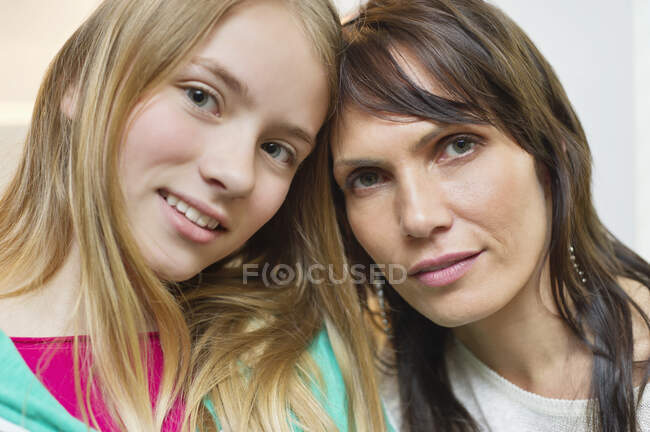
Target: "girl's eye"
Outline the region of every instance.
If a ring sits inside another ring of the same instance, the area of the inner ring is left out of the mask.
[[[477,143],[476,140],[469,136],[459,136],[452,139],[452,141],[447,144],[444,149],[444,156],[451,158],[455,158],[463,156],[465,154],[472,152]]]
[[[218,104],[215,97],[205,90],[200,88],[194,87],[185,88],[185,92],[192,104],[201,109],[213,113],[217,114],[219,110]]]
[[[273,142],[264,142],[261,146],[262,150],[269,154],[273,158],[284,164],[290,164],[294,158],[294,154],[285,146],[279,143]]]
[[[349,183],[349,187],[354,190],[364,189],[373,187],[380,183],[382,179],[378,173],[370,171],[366,171],[359,174],[353,177]]]

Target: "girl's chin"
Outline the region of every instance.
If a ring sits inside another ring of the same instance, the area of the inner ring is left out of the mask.
[[[178,283],[186,281],[194,277],[199,274],[202,269],[198,269],[194,267],[185,269],[170,265],[164,266],[154,266],[153,269],[155,274],[162,280],[166,282],[174,283]]]

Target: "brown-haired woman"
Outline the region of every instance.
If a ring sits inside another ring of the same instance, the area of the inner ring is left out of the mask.
[[[341,191],[335,191],[350,256],[353,262],[402,265],[409,275],[403,283],[384,284],[377,291],[392,333],[402,429],[413,431],[625,431],[650,430],[650,399],[644,390],[648,377],[650,288],[650,266],[603,227],[594,209],[590,192],[591,158],[585,134],[552,68],[521,29],[498,9],[480,0],[371,0],[345,28],[347,47],[341,66],[341,105],[332,130],[333,173]]]

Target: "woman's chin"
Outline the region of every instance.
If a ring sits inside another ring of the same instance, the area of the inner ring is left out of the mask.
[[[497,305],[471,305],[474,307],[463,307],[463,303],[452,303],[454,304],[440,305],[435,308],[427,308],[428,310],[420,312],[437,325],[439,326],[453,329],[477,323],[491,316],[501,308]]]

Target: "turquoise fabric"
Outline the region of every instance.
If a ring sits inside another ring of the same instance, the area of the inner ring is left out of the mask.
[[[348,419],[348,400],[343,377],[326,331],[322,330],[316,337],[309,349],[310,353],[318,366],[320,370],[325,388],[321,390],[315,383],[311,386],[319,402],[323,405],[340,432],[346,432],[349,430]]]
[[[70,414],[50,393],[42,384],[27,365],[9,337],[0,330],[0,419],[32,432],[85,432],[89,430],[85,424]]]
[[[339,432],[346,432],[352,430],[348,422],[348,400],[343,377],[326,331],[322,330],[317,336],[311,345],[309,351],[320,368],[325,388],[321,390],[315,384],[312,388],[317,397],[337,426]],[[388,432],[395,432],[391,425],[386,420],[385,414],[384,419]]]
[[[349,423],[348,414],[348,400],[344,382],[341,371],[334,353],[328,336],[326,330],[321,330],[312,343],[308,350],[319,368],[323,382],[324,388],[319,387],[315,382],[312,386],[312,390],[326,411],[337,427],[337,432],[347,432],[353,430]],[[221,426],[213,407],[211,401],[206,401],[206,405],[214,417],[215,422],[220,429]],[[387,432],[395,432],[391,424],[386,422]],[[302,429],[292,424],[292,430],[295,432],[302,432]],[[384,422],[386,417],[384,414]]]
[[[25,363],[9,337],[0,330],[0,418],[32,432],[88,432],[87,426],[70,414],[66,410],[46,389]],[[348,421],[348,400],[341,372],[326,331],[322,329],[308,348],[320,370],[324,385],[323,389],[315,384],[312,386],[314,393],[338,428],[338,432],[348,432],[350,428]],[[208,407],[215,417],[218,425],[218,420],[211,405],[208,400]],[[294,432],[302,432],[298,427],[293,427]]]
[[[336,425],[339,432],[346,432],[350,430],[348,423],[348,417],[347,413],[348,405],[347,396],[343,379],[338,363],[336,359],[328,336],[326,330],[321,330],[316,337],[308,349],[309,352],[319,368],[324,386],[324,388],[319,388],[314,382],[312,389],[317,398]],[[211,401],[206,400],[206,405],[214,417],[215,422],[220,429],[221,426]],[[302,429],[294,425],[291,429],[296,432],[302,432]]]

